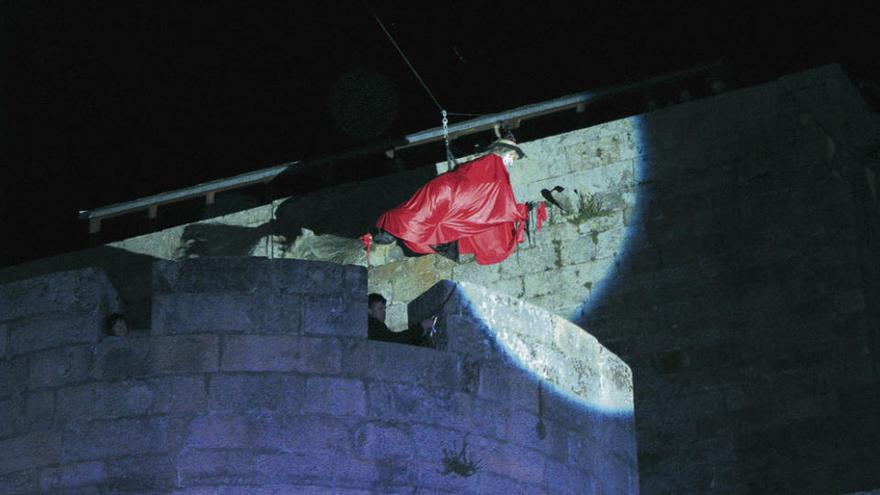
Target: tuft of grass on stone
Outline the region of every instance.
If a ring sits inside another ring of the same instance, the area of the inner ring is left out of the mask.
[[[580,208],[578,214],[569,218],[569,221],[576,225],[580,225],[590,219],[609,215],[613,213],[613,210],[604,208],[601,201],[596,196],[588,194],[581,194],[579,197]]]

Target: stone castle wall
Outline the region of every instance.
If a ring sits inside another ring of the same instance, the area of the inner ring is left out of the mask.
[[[640,213],[632,228],[634,237],[602,299],[576,320],[634,367],[640,474],[643,493],[846,493],[880,486],[880,445],[880,329],[877,324],[879,203],[871,177],[880,169],[870,155],[880,147],[880,121],[839,68],[830,66],[751,88],[644,115],[641,128],[647,153],[637,189]]]
[[[569,378],[578,399],[562,395],[497,351],[473,355],[366,340],[366,271],[360,267],[317,262],[247,258],[205,258],[183,262],[156,262],[153,274],[153,327],[149,334],[100,338],[104,318],[120,306],[111,283],[98,269],[65,272],[0,286],[0,492],[7,494],[50,493],[172,493],[176,494],[333,493],[638,493],[630,370],[606,350],[602,362],[586,362]],[[490,324],[470,311],[469,300],[454,298],[440,316],[445,330],[472,341],[496,339],[488,329],[504,326],[502,319]],[[569,322],[556,322],[543,309],[518,307],[516,315],[546,322],[545,333],[590,355],[604,353],[598,343]],[[583,405],[592,395],[615,397],[617,408],[612,413]],[[502,312],[516,304],[485,293],[474,297]]]
[[[437,255],[397,260],[370,269],[369,288],[389,297],[392,327],[405,325],[407,304],[442,279],[476,283],[502,294],[517,296],[576,322],[634,367],[641,492],[647,493],[712,492],[851,492],[879,487],[880,449],[874,439],[880,437],[880,261],[877,255],[880,215],[878,155],[880,124],[839,66],[826,66],[757,86],[523,144],[530,157],[515,164],[510,175],[519,201],[540,199],[540,190],[559,185],[577,191],[577,212],[564,213],[552,207],[550,222],[505,263],[482,268],[465,259],[459,265]],[[152,259],[179,252],[186,226],[177,231],[153,234],[96,250],[90,261],[111,265],[108,274],[114,281],[131,266],[148,267]],[[368,226],[375,212],[358,217],[361,205],[389,207],[412,192],[417,182],[401,184],[398,191],[382,179],[323,194],[336,209],[350,201],[348,220]],[[245,231],[253,243],[209,243],[222,253],[287,256],[273,237],[258,229],[271,214],[245,221],[249,212],[225,219],[245,230],[222,230],[223,239]],[[35,264],[0,272],[3,281],[32,275]],[[150,281],[149,270],[142,269],[129,279]],[[123,284],[123,302],[139,300],[127,295]],[[56,259],[53,270],[66,263]]]

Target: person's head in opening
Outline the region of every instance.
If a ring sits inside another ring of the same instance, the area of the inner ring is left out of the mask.
[[[381,295],[377,293],[372,293],[368,295],[368,315],[377,320],[384,323],[386,316],[386,308],[387,300]]]
[[[105,324],[105,332],[107,335],[120,337],[128,335],[128,322],[124,315],[118,313],[114,313],[107,317]]]

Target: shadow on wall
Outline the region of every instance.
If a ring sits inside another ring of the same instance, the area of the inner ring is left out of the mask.
[[[249,256],[259,240],[267,236],[277,236],[289,247],[304,227],[319,233],[354,239],[367,232],[381,213],[405,201],[416,189],[435,176],[434,166],[425,167],[400,174],[348,185],[306,196],[295,196],[286,199],[276,207],[273,220],[254,227],[234,226],[215,223],[199,223],[186,226],[180,240],[180,257],[185,258],[203,256]]]
[[[641,120],[642,153],[637,159],[637,209],[628,226],[626,253],[605,280],[601,295],[584,307],[575,321],[631,365],[634,374],[642,493],[730,491],[757,492],[845,492],[877,486],[880,449],[874,440],[880,436],[880,399],[874,391],[880,384],[871,363],[870,325],[866,322],[858,230],[858,197],[869,197],[859,157],[846,151],[847,127],[839,115],[849,103],[821,104],[821,97],[834,99],[835,81],[815,77],[814,84],[795,92],[782,81],[647,114]]]
[[[567,463],[589,473],[594,485],[583,484],[583,479],[547,479],[553,493],[638,493],[635,434],[633,420],[633,387],[631,371],[626,364],[598,343],[596,339],[568,321],[539,307],[524,302],[519,298],[495,292],[482,286],[463,282],[441,281],[407,305],[409,321],[420,321],[428,315],[436,316],[437,348],[462,360],[460,375],[466,390],[474,390],[484,399],[481,416],[488,417],[484,432],[511,430],[511,443],[522,443],[552,456],[561,454]],[[493,412],[487,409],[494,401],[503,411]]]

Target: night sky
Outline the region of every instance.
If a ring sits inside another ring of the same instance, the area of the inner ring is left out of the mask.
[[[634,3],[618,0],[567,3],[541,2],[525,9],[512,2],[222,2],[72,1],[0,1],[0,219],[0,267],[87,246],[86,227],[76,212],[295,160],[308,159],[438,126],[440,113],[372,18],[377,13],[443,106],[454,112],[484,114],[720,60],[730,72],[763,79],[835,61],[870,92],[880,89],[879,39],[876,11],[842,10],[834,5],[777,7],[709,2],[694,5],[680,1]]]

